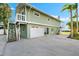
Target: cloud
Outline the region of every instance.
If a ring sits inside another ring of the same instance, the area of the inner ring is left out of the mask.
[[[50,15],[53,17],[58,18],[58,16],[54,15]]]
[[[62,30],[70,30],[68,27],[68,25],[66,25],[70,20],[69,21],[69,17],[65,17],[67,18],[60,18],[62,22],[63,21],[61,24]]]
[[[64,22],[70,21],[69,18],[70,17],[61,17],[60,15],[60,20]],[[58,18],[58,16],[54,15],[50,15],[53,17]]]
[[[63,27],[63,23],[65,25],[70,21],[68,17],[64,18],[60,18],[60,20],[62,21],[62,25]]]
[[[62,30],[70,30],[67,24],[66,26],[61,29]]]
[[[66,23],[65,24],[70,21],[69,18],[70,17],[61,17],[60,15],[60,21],[61,19],[62,23]],[[54,15],[50,15],[53,17],[58,18],[58,16]]]
[[[66,17],[64,18],[60,18],[61,21],[66,22],[70,21],[69,18],[70,17]]]
[[[11,8],[11,10],[15,10],[15,8]]]

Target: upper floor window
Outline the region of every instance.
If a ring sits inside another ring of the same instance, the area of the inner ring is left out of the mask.
[[[22,15],[25,15],[25,12],[22,12]]]
[[[34,10],[34,15],[39,17],[40,15],[40,13],[35,11]]]
[[[17,19],[20,20],[25,21],[25,15],[19,14],[17,14]]]
[[[18,20],[21,20],[21,16],[19,14],[18,16]]]
[[[22,16],[22,20],[25,21],[25,16]]]

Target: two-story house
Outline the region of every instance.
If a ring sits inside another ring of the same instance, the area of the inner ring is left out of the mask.
[[[46,35],[55,34],[59,31],[60,27],[60,23],[61,21],[60,20],[45,13],[40,10],[38,10],[38,9],[34,7],[29,4],[21,3],[20,2],[17,6],[16,11],[16,24],[20,24],[19,25],[16,30],[18,31],[16,31],[19,35],[20,33],[20,38],[25,38],[23,39],[28,38],[33,38],[42,36]]]

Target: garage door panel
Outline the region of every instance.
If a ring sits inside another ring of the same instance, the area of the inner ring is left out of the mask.
[[[37,37],[44,36],[44,28],[39,27],[37,28],[30,28],[30,37],[32,38]]]

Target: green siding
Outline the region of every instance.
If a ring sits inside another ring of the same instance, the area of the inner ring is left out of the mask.
[[[51,27],[49,27],[49,34],[52,34],[51,29]]]
[[[40,14],[40,16],[38,16],[34,15],[35,11],[36,10],[31,9],[29,13],[29,9],[27,9],[28,13],[28,21],[34,22],[38,23],[51,25],[55,26],[59,26],[60,24],[61,23],[57,21],[52,18],[48,17],[48,16],[43,14],[39,12]],[[37,10],[36,12],[38,12]],[[49,20],[48,21],[48,19],[49,19]]]

